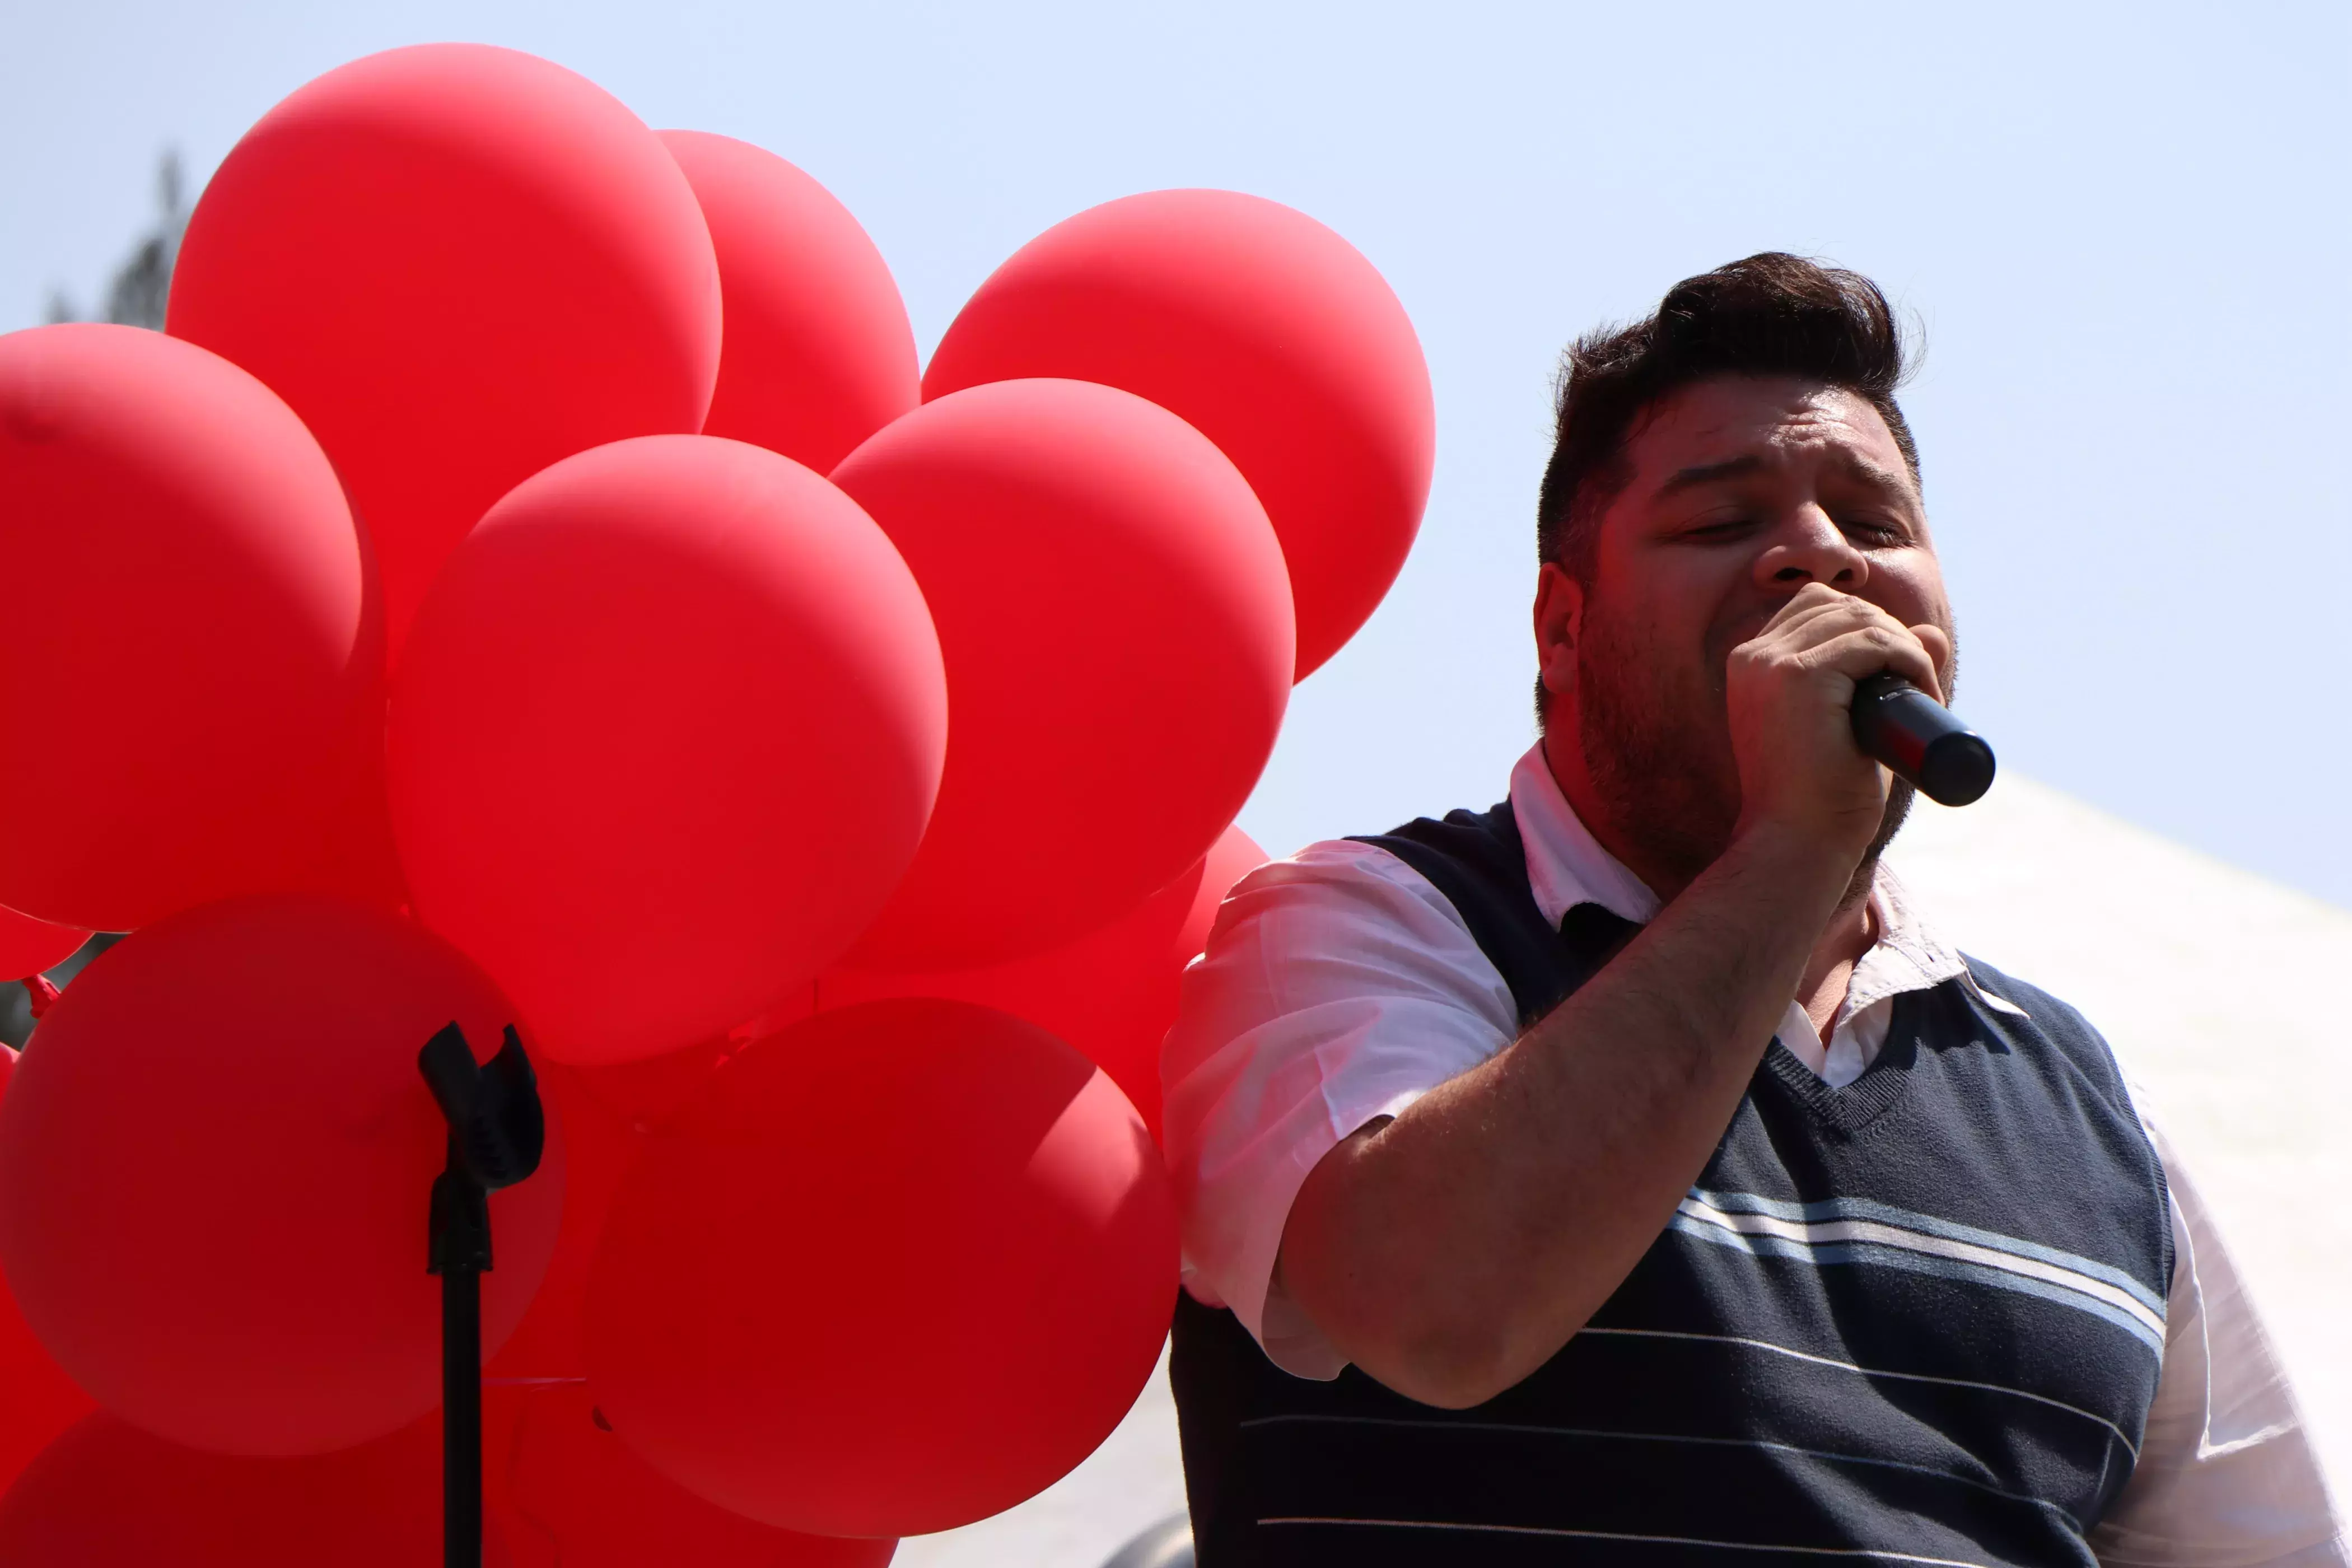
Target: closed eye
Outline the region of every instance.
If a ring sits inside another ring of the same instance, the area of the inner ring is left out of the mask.
[[[1713,542],[1740,537],[1753,531],[1760,525],[1759,520],[1745,515],[1712,520],[1694,524],[1683,530],[1683,537],[1697,541]]]
[[[1900,525],[1868,520],[1841,521],[1841,530],[1856,542],[1882,548],[1904,545],[1912,542],[1909,530]]]

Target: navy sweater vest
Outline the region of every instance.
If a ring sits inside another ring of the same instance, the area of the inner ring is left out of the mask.
[[[2091,1564],[2086,1537],[2131,1474],[2160,1365],[2172,1241],[2162,1173],[2103,1040],[2063,1003],[1971,962],[1974,983],[2031,1017],[1990,1009],[1958,980],[1898,997],[1883,1051],[1855,1082],[1832,1090],[1775,1041],[1706,1168],[1671,1224],[1591,1323],[1536,1373],[1485,1405],[1457,1413],[1415,1404],[1350,1368],[1328,1384],[1277,1370],[1230,1313],[1180,1297],[1171,1363],[1201,1568],[1286,1565],[1733,1564],[1843,1561],[1934,1564]],[[1583,905],[1555,932],[1537,910],[1508,804],[1370,839],[1419,870],[1451,900],[1509,985],[1525,1025],[1541,1016],[1607,961],[1614,917]]]

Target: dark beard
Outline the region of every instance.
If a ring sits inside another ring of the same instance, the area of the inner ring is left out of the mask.
[[[1916,794],[1915,786],[1898,776],[1891,779],[1888,797],[1883,810],[1881,824],[1862,858],[1838,907],[1843,910],[1852,907],[1869,896],[1882,854],[1897,835],[1907,817]]]
[[[1685,693],[1679,703],[1634,677],[1636,671],[1666,668],[1609,615],[1588,613],[1577,664],[1579,734],[1589,777],[1617,835],[1637,847],[1648,864],[1670,873],[1675,887],[1654,889],[1668,896],[1691,883],[1729,847],[1739,817],[1740,799],[1722,687]],[[1916,795],[1913,785],[1894,778],[1878,828],[1860,861],[1839,906],[1843,910],[1868,896],[1881,854],[1900,830]],[[1717,721],[1712,726],[1686,718],[1711,710]]]
[[[1577,663],[1578,736],[1589,779],[1616,835],[1637,848],[1649,869],[1664,869],[1679,889],[1696,878],[1728,846],[1738,815],[1738,792],[1727,734],[1719,725],[1711,735],[1704,723],[1678,722],[1669,707],[1685,714],[1722,710],[1722,692],[1688,692],[1682,702],[1667,700],[1636,673],[1659,667],[1608,615],[1588,615]]]

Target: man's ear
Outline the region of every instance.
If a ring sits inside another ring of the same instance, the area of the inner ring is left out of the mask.
[[[1541,564],[1533,612],[1533,627],[1538,658],[1539,675],[1545,690],[1554,700],[1568,696],[1574,689],[1577,653],[1580,641],[1581,615],[1586,602],[1584,588],[1575,576],[1555,561]]]

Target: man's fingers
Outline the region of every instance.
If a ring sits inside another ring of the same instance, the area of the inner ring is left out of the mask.
[[[1909,629],[1888,618],[1882,624],[1874,624],[1849,630],[1811,649],[1806,660],[1819,668],[1832,668],[1858,681],[1889,669],[1941,701],[1941,689],[1937,663],[1920,638]]]
[[[1869,601],[1819,584],[1809,584],[1790,597],[1759,633],[1755,640],[1760,648],[1777,647],[1783,656],[1793,656],[1817,666],[1831,666],[1858,680],[1889,668],[1942,701],[1940,673],[1950,655],[1949,638],[1940,628],[1928,624],[1908,628]],[[1881,661],[1864,668],[1873,654]],[[1837,651],[1824,658],[1823,652],[1834,647]]]
[[[1912,635],[1921,642],[1928,655],[1937,679],[1937,686],[1922,688],[1937,697],[1938,701],[1948,705],[1949,696],[1940,688],[1943,672],[1950,668],[1954,656],[1953,638],[1941,627],[1929,623],[1908,627]]]
[[[1757,634],[1759,639],[1793,631],[1819,618],[1825,613],[1843,613],[1847,607],[1863,602],[1839,591],[1816,583],[1807,584],[1787,601],[1765,622]]]

